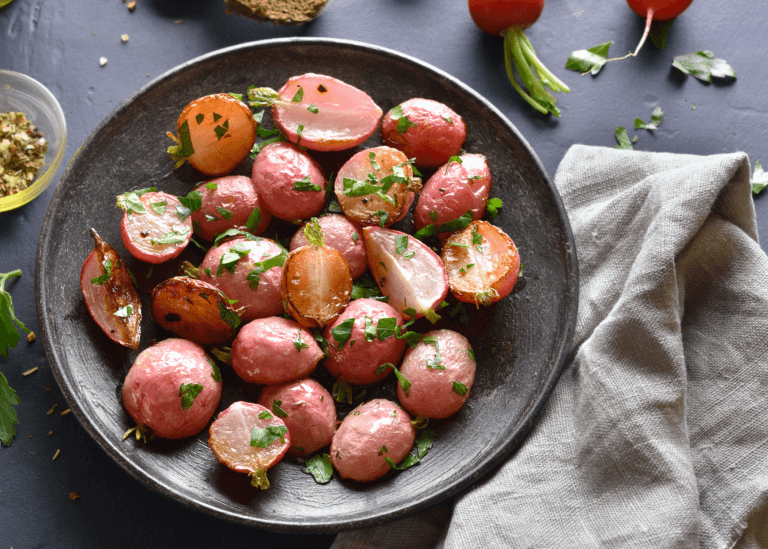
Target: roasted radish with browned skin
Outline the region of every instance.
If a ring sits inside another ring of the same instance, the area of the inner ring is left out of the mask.
[[[321,328],[336,319],[349,302],[353,284],[350,268],[342,253],[325,245],[322,230],[317,219],[312,219],[303,229],[310,244],[291,251],[283,266],[281,286],[283,299],[286,303],[286,310],[302,326],[313,328]]]
[[[293,77],[278,91],[268,88],[252,88],[247,92],[251,107],[272,106],[275,124],[290,142],[318,151],[337,151],[355,147],[367,139],[376,129],[382,114],[381,110],[366,93],[333,77],[310,73]]]
[[[110,339],[124,346],[137,350],[140,342],[141,302],[137,290],[133,285],[127,268],[116,251],[99,237],[95,230],[91,228],[91,235],[95,240],[94,250],[86,259],[81,269],[80,282],[82,292],[89,312],[94,320]]]
[[[384,143],[401,151],[409,158],[414,158],[417,166],[429,167],[433,168],[444,164],[451,157],[459,154],[466,138],[466,127],[462,118],[447,105],[430,99],[412,98],[391,109],[383,118],[381,126],[381,133]]]
[[[233,306],[227,296],[213,285],[203,281],[187,277],[175,277],[162,282],[153,290],[151,298],[151,310],[153,318],[162,327],[185,339],[204,345],[218,345],[230,341],[241,322],[238,312]]]
[[[168,439],[184,438],[200,432],[209,421],[219,404],[222,388],[220,373],[217,366],[206,354],[201,346],[183,339],[166,339],[140,353],[126,376],[122,389],[122,398],[127,411],[138,425],[139,435],[151,435]]]
[[[364,482],[375,480],[388,472],[392,468],[385,458],[389,458],[397,465],[409,452],[414,444],[416,431],[412,424],[409,414],[393,402],[383,399],[376,399],[359,406],[346,417],[332,439],[330,458],[334,467],[342,477]]]
[[[421,188],[421,180],[413,177],[413,170],[406,156],[398,150],[388,147],[378,147],[357,152],[343,165],[335,179],[334,188],[340,205],[346,216],[364,225],[379,225],[383,227],[389,226],[403,218],[413,202],[415,195]]]
[[[152,188],[127,192],[117,197],[117,206],[125,211],[121,222],[121,237],[126,248],[136,259],[155,264],[165,262],[179,255],[188,244],[192,234],[192,223],[187,214],[179,210],[181,203],[177,197]]]
[[[290,453],[299,456],[307,456],[330,444],[336,429],[336,412],[333,400],[328,391],[314,379],[308,378],[280,385],[265,386],[259,397],[258,402],[284,421],[291,435],[291,444]]]
[[[239,377],[250,383],[259,384],[280,384],[306,377],[314,371],[318,362],[324,355],[312,333],[295,322],[281,317],[270,317],[255,320],[242,327],[232,346],[232,367]]]
[[[267,229],[272,217],[270,213],[264,206],[252,184],[251,178],[243,176],[226,176],[198,184],[184,199],[190,210],[194,233],[209,241],[213,241],[217,235],[229,229],[238,229],[257,235],[261,234]]]
[[[394,308],[406,319],[413,319],[425,316],[434,323],[441,317],[435,312],[448,293],[448,278],[442,261],[439,256],[423,243],[409,235],[398,231],[376,227],[365,227],[363,230],[371,273],[377,282],[382,293],[390,298],[388,302]]]
[[[464,336],[454,331],[444,329],[426,333],[415,347],[408,349],[399,371],[410,383],[407,394],[402,386],[398,384],[398,397],[400,404],[414,416],[423,416],[429,418],[444,418],[456,414],[466,401],[474,379],[475,369],[475,360],[473,351],[469,342]]]
[[[282,266],[287,257],[288,253],[272,240],[231,231],[221,235],[236,234],[235,238],[223,240],[209,249],[199,269],[199,279],[215,286],[231,300],[236,301],[243,322],[275,315],[283,313],[281,290],[281,282]]]
[[[360,277],[368,269],[367,255],[363,239],[361,226],[343,215],[331,214],[317,218],[323,233],[325,245],[340,251],[349,264],[353,279]],[[301,227],[294,235],[290,244],[290,250],[294,250],[310,243]]]
[[[288,221],[304,220],[320,213],[325,203],[325,190],[327,183],[320,165],[305,152],[293,144],[281,142],[264,146],[254,160],[252,171],[252,179],[253,185],[266,207],[275,217]]]
[[[269,486],[266,471],[280,461],[291,445],[291,437],[283,421],[261,405],[242,401],[234,403],[220,414],[210,427],[208,444],[218,461],[234,471],[249,474],[252,486],[266,490]]]
[[[229,93],[220,93],[202,97],[191,102],[184,108],[177,121],[177,135],[167,134],[177,144],[168,148],[168,152],[175,161],[177,168],[186,162],[202,173],[209,176],[221,176],[229,174],[249,153],[255,142],[257,124],[248,106]]]
[[[479,305],[489,305],[508,295],[512,290],[520,272],[520,257],[512,239],[496,226],[484,221],[475,221],[464,229],[451,235],[445,243],[442,252],[442,258],[449,278],[451,291],[458,300]]]

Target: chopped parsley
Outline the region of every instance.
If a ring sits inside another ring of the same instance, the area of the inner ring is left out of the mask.
[[[103,265],[105,270],[105,274],[94,278],[91,281],[92,284],[97,285],[102,285],[108,281],[111,275],[112,267],[112,263],[110,259],[107,259]]]
[[[487,211],[491,218],[495,219],[498,214],[498,210],[503,207],[503,201],[498,198],[489,198],[487,205]]]
[[[411,385],[410,381],[391,363],[385,363],[377,368],[374,373],[377,375],[381,375],[388,368],[392,368],[406,396],[407,396]]]
[[[274,414],[278,417],[283,418],[288,417],[288,415],[281,407],[283,401],[275,399],[276,400],[273,400],[272,410]]]
[[[566,69],[577,71],[583,74],[590,72],[594,75],[598,74],[601,69],[607,62],[610,45],[614,42],[610,41],[591,48],[574,51],[569,57],[565,66]]]
[[[250,250],[241,244],[243,243],[238,242],[220,257],[220,261],[216,276],[221,277],[225,268],[229,273],[234,274],[234,271],[237,264],[242,258],[248,255]]]
[[[338,344],[337,350],[341,350],[351,337],[353,326],[356,318],[348,318],[339,324],[330,331],[334,339]]]
[[[326,453],[325,453],[312,456],[306,460],[306,466],[302,471],[311,475],[318,484],[327,484],[331,479],[334,471],[330,456]]]
[[[417,453],[414,455],[409,453],[400,465],[396,465],[392,459],[388,457],[384,458],[390,466],[393,469],[401,471],[407,469],[421,461],[427,454],[432,445],[433,439],[436,435],[435,431],[431,429],[424,429],[421,432],[417,441],[416,446]]]
[[[188,410],[192,405],[195,399],[202,391],[204,387],[202,385],[190,383],[186,384],[181,383],[178,395],[181,400],[181,405],[184,411]]]
[[[266,428],[252,428],[251,435],[250,446],[262,448],[267,448],[276,441],[280,439],[280,444],[285,444],[285,435],[289,430],[283,425],[270,425]]]
[[[115,312],[113,314],[118,317],[121,318],[126,318],[133,314],[133,309],[132,305],[129,304],[119,309]]]
[[[322,191],[321,186],[316,184],[312,183],[310,179],[310,175],[307,175],[304,179],[294,182],[293,190],[302,191],[311,191],[318,192]]]
[[[658,106],[653,110],[650,123],[646,123],[642,120],[638,118],[635,119],[635,129],[657,130],[663,119],[664,114],[661,108]]]
[[[713,52],[706,50],[698,52],[674,57],[672,66],[676,68],[685,74],[691,75],[705,82],[711,83],[713,77],[719,79],[736,80],[736,74],[733,68],[723,59],[714,58]]]
[[[246,276],[249,286],[253,291],[257,290],[260,280],[260,275],[272,268],[282,266],[285,262],[289,254],[283,249],[280,254],[253,264],[253,270],[249,272]]]
[[[309,348],[309,345],[308,345],[302,341],[302,331],[303,330],[299,329],[297,334],[293,341],[293,343],[299,353],[301,350],[305,348]]]

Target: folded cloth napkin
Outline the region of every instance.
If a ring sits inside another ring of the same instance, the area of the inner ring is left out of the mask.
[[[396,523],[338,535],[332,549],[513,547],[526,548],[616,547],[627,548],[768,548],[768,259],[758,244],[756,217],[750,191],[748,158],[742,152],[704,157],[573,146],[567,153],[554,178],[574,228],[580,271],[579,311],[570,361],[530,436],[501,467],[457,499]]]

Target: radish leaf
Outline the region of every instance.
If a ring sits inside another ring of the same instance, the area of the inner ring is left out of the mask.
[[[736,74],[732,67],[723,59],[714,58],[713,52],[706,50],[698,52],[674,57],[672,66],[684,73],[691,75],[705,82],[711,83],[713,77],[723,79],[736,79]]]
[[[585,50],[580,50],[574,51],[568,59],[565,68],[583,73],[591,72],[591,74],[596,75],[606,63],[610,46],[614,41],[610,41]]]

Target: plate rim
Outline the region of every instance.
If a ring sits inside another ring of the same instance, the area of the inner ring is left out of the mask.
[[[529,434],[565,367],[575,327],[578,301],[579,273],[575,241],[570,222],[558,191],[535,151],[513,123],[497,108],[477,92],[443,70],[409,55],[384,47],[354,40],[306,37],[290,37],[252,41],[216,50],[191,59],[168,70],[140,88],[117,106],[95,128],[76,151],[57,185],[42,224],[35,263],[35,295],[38,320],[46,354],[56,381],[77,420],[95,442],[125,471],[145,486],[185,506],[225,520],[282,533],[331,533],[380,525],[420,512],[462,492],[493,471],[512,454]],[[473,472],[442,491],[354,521],[318,521],[311,523],[295,523],[245,515],[182,496],[170,485],[148,475],[124,456],[120,450],[93,425],[81,408],[73,390],[60,368],[61,356],[52,339],[52,316],[56,313],[46,310],[47,288],[44,281],[48,271],[45,259],[52,237],[51,223],[57,212],[60,198],[65,188],[76,184],[67,178],[81,164],[81,155],[110,123],[117,118],[139,98],[166,81],[194,66],[235,52],[294,45],[342,46],[396,58],[438,75],[471,96],[496,116],[512,132],[529,154],[533,165],[545,182],[561,223],[565,248],[564,253],[569,293],[565,298],[565,327],[553,354],[554,366],[541,385],[541,390],[521,418],[519,429],[507,439]]]

